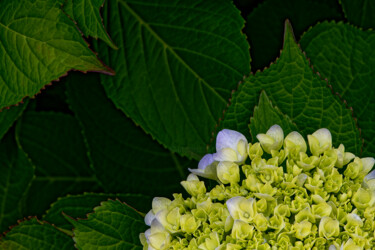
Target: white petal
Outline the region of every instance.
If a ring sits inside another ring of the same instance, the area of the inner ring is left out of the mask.
[[[159,221],[160,220],[157,219],[153,220],[153,221],[151,225],[150,232],[152,234],[156,233],[165,232],[167,231],[164,227]]]
[[[216,140],[216,151],[219,151],[224,148],[229,148],[236,149],[237,147],[238,142],[241,140],[245,141],[247,145],[247,140],[245,136],[240,133],[236,131],[227,129],[222,129],[218,134]]]
[[[211,154],[206,154],[206,155],[202,157],[203,158],[199,161],[198,165],[198,169],[204,169],[208,166],[212,164],[214,162],[213,155]]]
[[[216,161],[220,162],[225,161],[236,162],[240,159],[238,159],[238,155],[236,151],[234,149],[230,148],[224,148],[217,152],[218,153],[213,154],[213,159]]]
[[[321,147],[327,145],[329,145],[328,148],[331,148],[332,144],[332,138],[331,134],[329,130],[325,128],[322,128],[316,131],[312,134],[319,142]]]
[[[269,130],[268,130],[266,134],[270,136],[275,139],[276,142],[278,142],[278,145],[280,148],[283,143],[284,138],[284,134],[282,129],[279,125],[275,124],[276,125],[271,126]],[[275,149],[277,150],[281,149],[279,148],[280,149]]]
[[[152,208],[146,215],[144,219],[146,225],[151,226],[152,222],[155,218],[155,214],[153,213]]]
[[[193,174],[189,174],[188,178],[187,176],[187,181],[199,181],[199,177],[198,179],[197,175]]]
[[[368,157],[364,158],[361,158],[361,159],[363,166],[362,172],[364,172],[366,174],[371,171],[372,167],[374,166],[375,160],[373,157]]]
[[[301,134],[295,131],[294,131],[290,133],[289,133],[284,140],[284,148],[286,148],[290,142],[294,144],[295,145],[300,147],[300,152],[304,152],[304,154],[307,150],[307,145],[305,140]]]
[[[237,211],[239,210],[239,204],[246,198],[239,196],[235,197],[233,197],[227,200],[226,202],[227,208],[229,212],[233,219],[239,219],[236,212]]]
[[[188,169],[191,173],[195,174],[195,175],[214,180],[218,180],[217,177],[216,170],[217,162],[214,162],[214,163],[208,166],[204,169]]]
[[[375,179],[375,170],[372,171],[368,174],[365,176],[365,180],[368,181],[374,179]]]
[[[154,214],[158,213],[161,210],[165,208],[170,204],[171,204],[171,200],[167,198],[163,197],[154,197],[152,203],[152,210]]]
[[[337,249],[334,245],[330,245],[329,250],[337,250]]]

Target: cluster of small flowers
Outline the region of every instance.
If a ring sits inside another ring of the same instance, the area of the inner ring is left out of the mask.
[[[369,174],[375,162],[374,158],[359,158],[345,150],[342,144],[337,148],[332,147],[332,140],[330,131],[323,128],[308,136],[308,144],[311,155],[307,155],[307,144],[299,132],[292,132],[285,137],[281,126],[273,125],[265,134],[257,134],[258,143],[248,144],[247,139],[240,133],[230,130],[223,130],[218,134],[216,144],[217,153],[205,155],[199,163],[198,169],[189,169],[192,173],[181,184],[191,196],[185,200],[181,194],[174,194],[174,200],[158,197],[153,199],[152,208],[145,218],[145,223],[151,228],[139,236],[145,249],[204,249],[208,250],[235,249],[345,249],[371,249],[375,242],[375,170]],[[207,192],[205,183],[199,180],[198,176],[215,180],[219,183],[211,191]],[[248,157],[251,163],[245,164]]]

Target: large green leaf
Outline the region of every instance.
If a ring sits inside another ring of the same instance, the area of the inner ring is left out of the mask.
[[[303,32],[316,23],[328,19],[333,19],[338,20],[343,19],[340,6],[336,0],[282,0],[266,0],[251,12],[247,19],[246,32],[250,46],[250,51],[252,59],[252,68],[254,72],[257,69],[262,69],[270,64],[279,54],[283,44],[283,25],[285,20],[288,19],[292,22],[296,38],[298,39]]]
[[[67,217],[74,227],[74,240],[78,249],[129,249],[142,249],[139,239],[139,233],[146,231],[146,226],[142,217],[142,216],[133,209],[125,204],[117,200],[115,201],[110,200],[101,203],[101,206],[95,208],[94,213],[88,214],[87,219],[82,219],[74,220]]]
[[[266,133],[269,128],[277,123],[283,130],[285,135],[293,131],[298,131],[296,126],[288,116],[283,114],[277,107],[273,107],[272,103],[269,99],[265,91],[262,91],[259,98],[259,104],[254,108],[253,117],[250,118],[250,122],[249,126],[251,135],[254,141],[257,134],[262,133]]]
[[[97,39],[100,38],[110,46],[115,49],[117,49],[116,45],[112,41],[106,31],[102,22],[102,19],[100,15],[100,9],[103,5],[105,0],[67,0],[63,7],[64,10],[72,19],[76,21],[79,28],[85,35],[87,37],[91,36]]]
[[[58,1],[42,0],[16,0],[12,1],[0,1],[0,47],[0,90],[1,94],[0,103],[1,108],[20,102],[26,96],[33,96],[45,85],[65,74],[69,70],[74,69],[82,71],[92,71],[109,72],[109,69],[100,62],[89,48],[74,24],[62,11]]]
[[[26,103],[21,104],[17,106],[13,106],[8,109],[4,109],[1,111],[0,112],[0,139],[3,137],[15,121],[16,120],[20,117],[27,105],[28,101],[26,101]]]
[[[16,224],[17,220],[22,218],[22,201],[27,193],[34,174],[34,169],[24,152],[18,148],[14,136],[14,131],[10,131],[0,142],[0,216],[0,232],[5,231],[10,225]]]
[[[36,218],[32,218],[32,219],[19,223],[19,225],[13,227],[0,241],[0,249],[7,250],[32,250],[36,249],[41,250],[61,250],[74,249],[74,243],[71,237],[65,234],[57,229],[51,225],[47,223],[38,221]]]
[[[72,230],[72,225],[67,221],[63,215],[63,213],[71,217],[76,218],[84,218],[88,213],[92,212],[93,208],[100,205],[100,202],[105,201],[109,199],[118,199],[125,202],[139,211],[146,213],[151,209],[152,197],[138,194],[112,194],[90,193],[86,193],[79,195],[69,195],[65,197],[59,198],[56,202],[51,205],[51,207],[43,217],[43,219],[61,228]]]
[[[250,69],[249,47],[241,31],[244,21],[235,7],[228,0],[210,1],[196,1],[184,0],[180,1],[160,0],[155,1],[143,0],[111,0],[104,7],[104,22],[115,43],[120,48],[116,52],[99,42],[100,55],[116,72],[116,77],[102,77],[103,85],[109,98],[113,100],[115,106],[121,109],[154,138],[174,152],[199,159],[206,151],[206,146],[209,141],[211,133],[227,104],[231,91]]]
[[[369,155],[375,157],[375,52],[375,31],[364,31],[344,23],[325,22],[315,26],[304,35],[301,40],[301,46],[303,47],[315,68],[324,77],[328,78],[333,87],[333,90],[338,92],[348,103],[354,109],[354,116],[358,118],[358,123],[365,141],[364,146],[364,155]]]
[[[85,191],[94,191],[99,190],[98,182],[89,166],[89,161],[80,128],[77,121],[72,116],[60,113],[44,112],[25,112],[21,119],[17,122],[17,137],[20,145],[28,155],[36,167],[36,177],[33,181],[27,200],[26,207],[26,211],[27,215],[39,215],[43,214],[50,204],[59,197],[69,193],[74,194],[81,193]]]
[[[76,74],[68,79],[67,88],[68,101],[81,124],[85,135],[90,157],[92,161],[92,165],[98,179],[100,180],[107,192],[116,193],[140,193],[149,195],[168,196],[175,192],[179,192],[182,190],[180,182],[185,179],[188,174],[187,167],[195,168],[198,163],[181,157],[163,148],[159,144],[146,134],[119,110],[115,108],[113,104],[106,96],[102,86],[101,86],[97,75],[93,74],[84,75],[82,74]]]
[[[350,111],[338,97],[332,94],[330,88],[327,87],[327,83],[314,73],[310,66],[308,61],[295,41],[290,23],[286,22],[284,40],[284,47],[278,60],[267,69],[262,72],[258,72],[245,80],[238,90],[233,96],[231,104],[225,115],[222,127],[237,130],[245,135],[249,135],[248,128],[248,119],[252,115],[254,106],[256,105],[258,96],[263,89],[267,92],[271,101],[276,106],[286,115],[288,115],[297,126],[302,135],[307,135],[322,127],[328,128],[332,132],[334,146],[338,146],[342,142],[349,151],[357,154],[360,152],[361,142],[358,129]]]
[[[350,23],[354,24],[367,29],[368,28],[375,28],[375,15],[374,17],[375,9],[375,1],[369,0],[339,0],[341,4],[346,17]]]

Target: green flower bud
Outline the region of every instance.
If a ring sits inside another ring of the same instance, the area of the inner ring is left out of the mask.
[[[351,160],[355,158],[355,155],[349,152],[345,152],[345,148],[343,144],[341,144],[340,143],[339,148],[335,149],[337,156],[337,160],[335,165],[337,168],[341,168],[345,165],[349,163]]]
[[[193,196],[197,196],[200,194],[205,194],[206,192],[206,188],[204,182],[199,180],[197,176],[193,174],[190,174],[187,179],[187,181],[182,181],[181,184],[188,193]]]
[[[320,218],[329,216],[330,215],[332,211],[332,207],[325,202],[322,202],[317,205],[312,205],[312,212],[315,216],[316,218]]]
[[[339,236],[340,230],[339,225],[339,221],[336,220],[329,217],[323,217],[320,222],[319,227],[319,235],[320,237],[324,237],[327,239],[332,239],[335,237]]]
[[[220,240],[217,232],[213,231],[215,232],[210,233],[209,235],[202,244],[199,245],[199,249],[205,250],[209,250],[216,249],[220,244]]]
[[[299,222],[303,222],[301,221],[307,220],[313,223],[315,223],[315,216],[312,214],[311,209],[308,205],[307,207],[306,207],[300,211],[298,213],[295,217],[295,221],[298,223]]]
[[[236,163],[232,162],[220,162],[217,167],[217,174],[218,178],[223,184],[236,183],[240,181],[240,176],[239,167]]]
[[[261,213],[259,213],[255,215],[254,220],[255,221],[253,221],[258,231],[266,231],[268,227],[268,219]]]
[[[355,204],[356,208],[363,210],[367,208],[368,206],[372,206],[374,204],[375,200],[375,198],[374,191],[370,190],[366,190],[362,188],[359,188],[355,194],[353,196],[352,200],[351,200],[354,206]]]
[[[293,226],[293,230],[295,230],[295,234],[296,238],[303,240],[305,238],[311,233],[312,225],[309,221],[305,220],[298,223],[295,223]]]
[[[274,211],[275,215],[278,215],[282,217],[290,217],[290,210],[288,205],[282,204],[280,204],[276,206]]]
[[[252,144],[250,143],[248,146],[248,154],[251,160],[253,160],[257,158],[259,158],[263,155],[263,151],[261,146],[259,142],[258,143]]]
[[[262,198],[256,202],[257,211],[261,213],[265,212],[267,209],[267,200],[263,198]]]
[[[272,217],[271,217],[268,224],[270,228],[275,229],[275,233],[279,233],[285,226],[285,222],[283,217],[276,215]]]
[[[342,245],[340,249],[341,250],[362,250],[363,248],[355,244],[355,242],[351,239],[350,239]]]
[[[315,156],[319,156],[320,155],[325,151],[332,148],[332,138],[331,134],[329,130],[325,128],[323,128],[316,131],[311,135],[308,135],[308,141],[311,153]]]
[[[271,150],[280,150],[283,144],[284,134],[282,128],[278,125],[273,125],[267,132],[266,134],[259,134],[256,136],[260,143],[264,151],[268,153],[269,154],[271,154]]]
[[[363,226],[363,222],[359,216],[357,214],[351,213],[352,214],[347,214],[346,219],[347,221],[344,227],[346,231],[346,232],[351,233],[355,233],[357,228]]]
[[[195,217],[191,214],[185,214],[180,217],[180,223],[181,229],[182,231],[187,233],[191,233],[195,232],[200,225],[200,221],[195,219]]]
[[[147,245],[153,249],[162,249],[160,250],[168,249],[170,244],[171,239],[171,235],[169,234],[158,220],[153,220],[152,225],[151,223],[151,228],[147,230],[144,234],[147,242]],[[145,243],[144,240],[143,243]]]
[[[174,233],[178,231],[180,226],[180,219],[181,215],[178,207],[176,207],[171,210],[165,209],[164,209],[160,211],[156,214],[156,219],[161,223],[163,227],[169,231],[169,232]]]
[[[230,214],[234,220],[238,220],[238,219],[248,223],[252,221],[254,217],[257,212],[256,207],[256,203],[255,199],[252,198],[248,199],[238,196],[240,197],[234,197],[228,200],[227,200],[226,204]]]
[[[360,158],[356,157],[353,162],[348,165],[344,173],[344,175],[352,179],[358,178],[357,177],[361,171],[363,167],[362,160],[361,162]]]
[[[261,183],[258,179],[255,174],[249,174],[246,179],[245,181],[246,185],[247,188],[251,191],[256,192],[258,190],[258,186],[262,185],[261,184]]]
[[[313,156],[309,157],[306,153],[302,153],[301,151],[299,160],[297,161],[297,165],[305,171],[309,171],[314,168],[318,166],[320,159],[320,158],[316,156]]]
[[[324,187],[327,192],[335,193],[339,191],[341,187],[343,182],[343,178],[341,174],[339,173],[337,169],[332,169],[331,173],[329,176],[328,175],[324,184]]]
[[[293,156],[297,156],[297,158],[300,152],[301,152],[305,153],[307,150],[306,142],[305,141],[301,134],[295,131],[293,131],[287,135],[284,141],[284,149],[288,151],[287,152]]]
[[[245,240],[246,239],[251,239],[253,235],[254,227],[245,222],[241,220],[235,220],[233,226],[231,236],[235,239]]]

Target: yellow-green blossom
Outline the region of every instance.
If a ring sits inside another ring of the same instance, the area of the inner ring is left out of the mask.
[[[282,147],[284,138],[284,134],[282,128],[278,125],[274,125],[265,133],[267,134],[258,134],[257,137],[264,151],[270,154],[272,150],[278,150]]]

